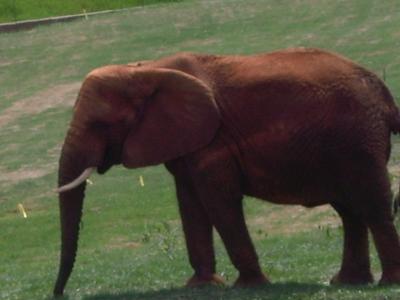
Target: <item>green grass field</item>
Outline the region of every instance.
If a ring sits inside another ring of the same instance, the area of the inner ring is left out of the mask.
[[[400,8],[397,0],[314,1],[208,0],[155,5],[63,24],[38,27],[30,31],[0,34],[0,299],[45,299],[50,297],[58,266],[59,242],[58,197],[51,191],[55,187],[58,156],[80,83],[89,71],[97,66],[156,58],[179,51],[192,51],[222,54],[248,54],[295,46],[319,47],[339,52],[380,74],[385,72],[386,82],[399,101],[400,91]],[[191,274],[180,226],[172,179],[163,166],[133,170],[116,167],[104,176],[95,176],[87,194],[77,261],[66,291],[70,299],[333,299],[399,299],[400,287],[330,287],[327,283],[340,266],[342,243],[341,227],[336,216],[328,207],[309,210],[298,207],[278,206],[250,199],[245,202],[247,221],[264,269],[274,283],[268,287],[253,289],[236,289],[220,287],[191,290],[180,288]],[[218,270],[231,284],[236,275],[218,238],[216,238]],[[399,183],[400,140],[395,137],[390,170],[396,190]],[[373,269],[378,280],[380,270],[375,251],[373,251]],[[28,214],[26,219],[16,207],[21,203]],[[139,185],[139,175],[144,177],[145,187]]]
[[[175,0],[115,0],[111,1],[103,0],[71,0],[65,1],[43,0],[2,0],[0,3],[0,23],[42,18],[75,14],[80,14],[86,12],[92,12],[104,10],[118,9],[146,5],[163,2],[179,2]]]

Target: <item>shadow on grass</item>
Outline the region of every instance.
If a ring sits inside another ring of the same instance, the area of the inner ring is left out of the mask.
[[[143,292],[134,290],[121,293],[105,293],[84,297],[85,300],[103,300],[107,299],[112,300],[139,299],[143,300],[158,299],[177,299],[181,300],[188,299],[205,299],[209,300],[218,299],[287,299],[299,298],[304,299],[310,298],[314,295],[321,298],[314,294],[325,295],[333,295],[342,290],[356,293],[361,290],[365,292],[381,289],[381,287],[375,285],[367,286],[331,286],[320,284],[299,283],[290,282],[286,283],[277,283],[261,287],[243,289],[226,287],[207,287],[195,289],[181,288],[164,289],[160,290]]]

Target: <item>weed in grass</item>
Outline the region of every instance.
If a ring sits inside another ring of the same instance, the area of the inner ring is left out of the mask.
[[[147,223],[145,226],[145,230],[142,236],[141,241],[144,243],[148,243],[153,242],[158,248],[164,254],[171,260],[175,258],[175,252],[177,243],[177,239],[182,237],[178,233],[179,228],[173,226],[168,222],[164,221],[164,222],[153,224],[150,227]]]

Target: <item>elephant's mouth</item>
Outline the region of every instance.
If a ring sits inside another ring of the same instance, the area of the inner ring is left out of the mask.
[[[108,163],[105,163],[101,164],[101,165],[97,167],[97,173],[103,175],[101,174],[105,174],[113,165],[113,164]]]
[[[110,150],[106,151],[103,159],[101,163],[96,167],[94,166],[97,164],[92,164],[92,166],[87,168],[76,178],[72,181],[56,189],[56,192],[61,193],[71,190],[75,188],[85,182],[96,169],[99,174],[103,174],[109,170],[113,165],[120,164],[120,155],[116,155],[114,154],[121,152],[114,149],[115,150]],[[113,148],[108,148],[111,149]]]
[[[107,172],[112,166],[116,165],[121,164],[122,148],[121,146],[114,145],[112,146],[108,146],[105,151],[102,162],[97,166],[97,171],[99,174],[103,174]]]

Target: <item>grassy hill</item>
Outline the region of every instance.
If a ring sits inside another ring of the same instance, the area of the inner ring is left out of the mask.
[[[163,2],[179,2],[175,0],[115,0],[111,1],[103,0],[75,0],[63,1],[41,0],[2,0],[0,3],[0,23],[8,22],[12,22],[32,19],[36,19],[50,17],[93,12],[99,11],[125,8],[137,6],[141,6]]]
[[[221,54],[247,54],[297,46],[318,47],[340,52],[381,75],[385,73],[386,82],[398,100],[400,93],[400,12],[397,0],[314,1],[206,0],[149,6],[114,14],[104,15],[69,23],[38,27],[30,31],[0,34],[0,299],[42,299],[50,296],[58,266],[59,244],[58,197],[51,191],[55,187],[58,156],[80,83],[89,71],[97,66],[156,58],[179,51],[191,51]],[[247,290],[220,288],[189,290],[180,288],[191,274],[180,226],[172,179],[163,166],[133,170],[114,168],[104,176],[95,176],[87,194],[77,262],[67,288],[71,299],[398,299],[400,287],[331,287],[326,284],[340,266],[342,243],[341,229],[336,215],[328,208],[309,210],[297,207],[278,206],[250,199],[245,202],[247,219],[263,268],[275,284],[269,287]],[[218,270],[231,284],[237,275],[217,238]],[[394,138],[393,156],[390,165],[394,187],[398,186],[399,139]],[[373,267],[378,279],[380,270],[375,252],[373,252]],[[17,205],[22,204],[28,216],[24,219]],[[139,184],[139,176],[143,176],[145,183],[143,187]]]

